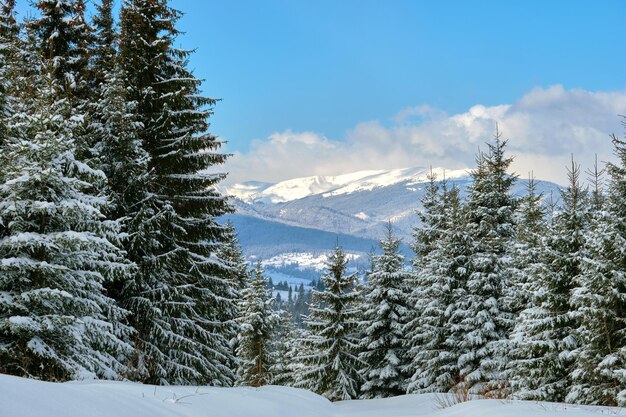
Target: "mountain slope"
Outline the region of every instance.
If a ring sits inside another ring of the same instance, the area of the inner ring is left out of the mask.
[[[239,234],[254,235],[254,228],[260,223],[253,223],[250,218],[260,219],[285,226],[313,229],[329,233],[362,238],[377,242],[382,235],[385,223],[391,220],[397,233],[406,243],[410,243],[412,228],[420,222],[417,213],[422,208],[420,203],[428,183],[427,170],[423,168],[409,168],[384,171],[364,171],[332,177],[321,176],[298,178],[273,184],[255,182],[236,185],[226,191],[235,197],[234,204],[239,215],[245,216],[248,220],[239,222]],[[439,168],[433,170],[439,180],[445,176],[450,186],[455,185],[459,187],[463,197],[471,181],[468,170],[450,171]],[[293,237],[284,229],[280,229],[280,236],[276,235],[274,239],[266,238],[267,243],[273,242],[278,245],[286,237],[308,240],[302,236],[314,232],[294,231]],[[537,180],[537,190],[547,196],[552,193],[558,196],[559,187],[555,184]],[[520,179],[513,188],[513,195],[525,195],[526,181]],[[314,247],[318,249],[329,244],[317,241]]]

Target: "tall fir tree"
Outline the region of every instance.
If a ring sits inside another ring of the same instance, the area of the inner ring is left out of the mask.
[[[116,30],[116,26],[113,12],[114,0],[100,0],[99,4],[95,4],[96,13],[92,20],[93,30],[93,35],[88,56],[89,60],[88,80],[93,90],[105,82],[106,76],[114,71],[118,65],[117,56],[117,50],[119,42],[119,36]]]
[[[83,99],[80,107],[85,116],[83,126],[81,156],[92,164],[104,170],[106,165],[120,164],[120,160],[109,153],[103,148],[110,147],[110,137],[118,134],[114,126],[105,126],[110,123],[111,113],[119,113],[123,107],[126,120],[130,119],[129,115],[137,104],[127,98],[128,94],[123,90],[125,86],[125,74],[121,68],[117,51],[117,46],[119,41],[113,14],[113,0],[101,0],[99,4],[95,5],[96,13],[93,18],[92,27],[84,21],[84,10],[82,10],[76,25],[83,33],[81,42],[83,93],[86,92],[87,97]],[[119,136],[128,135],[128,125],[120,131]],[[138,131],[138,123],[135,119],[135,137]],[[114,105],[113,109],[109,112],[109,105]],[[112,95],[118,96],[113,99]]]
[[[272,378],[270,372],[273,356],[274,333],[280,317],[273,310],[272,305],[274,300],[271,296],[271,290],[267,288],[267,281],[260,262],[257,262],[248,285],[242,292],[242,296],[239,341],[237,348],[237,353],[241,363],[238,371],[239,377],[239,384],[257,387],[271,383]]]
[[[238,300],[241,298],[243,290],[248,286],[250,277],[249,264],[246,260],[239,242],[235,228],[231,221],[228,221],[226,225],[225,243],[219,247],[217,254],[218,258],[222,260],[228,268],[227,275],[234,299]],[[237,320],[242,316],[241,306],[239,302],[231,304],[230,309],[222,312],[226,321],[232,324],[227,336],[232,351],[235,352],[238,341],[239,327]],[[234,369],[239,365],[234,361],[231,366]]]
[[[543,194],[537,192],[537,183],[531,172],[526,183],[527,194],[520,198],[516,213],[516,239],[514,243],[512,253],[515,279],[512,284],[513,296],[511,300],[511,310],[517,314],[530,306],[532,295],[534,291],[530,277],[533,269],[541,268],[541,240],[546,235],[548,226],[546,222],[546,209],[542,203]]]
[[[359,372],[363,365],[358,356],[358,341],[357,336],[360,297],[355,274],[346,275],[347,257],[343,250],[338,246],[328,260],[326,274],[321,278],[326,289],[322,292],[313,289],[313,302],[306,324],[310,335],[303,341],[305,354],[301,358],[305,368],[300,372],[296,386],[309,389],[333,401],[353,399],[358,396],[361,380]]]
[[[302,339],[302,334],[301,329],[297,329],[294,323],[294,319],[288,310],[283,310],[279,312],[279,320],[275,334],[274,346],[270,369],[271,381],[271,385],[294,386],[296,375],[299,369],[297,358],[300,354],[298,341]]]
[[[459,198],[459,188],[453,187],[449,191],[444,183],[442,193],[432,197],[434,201],[429,208],[430,213],[425,218],[431,218],[431,225],[427,226],[437,237],[436,243],[430,251],[424,254],[421,260],[415,264],[415,282],[411,295],[414,317],[405,328],[408,345],[408,355],[411,359],[407,364],[410,377],[407,388],[408,393],[443,392],[464,388],[459,369],[459,345],[464,336],[459,324],[468,308],[466,286],[468,263],[469,241],[465,228],[464,210]]]
[[[626,243],[625,212],[623,208],[626,197],[624,185],[626,181],[626,143],[613,136],[616,157],[621,165],[613,164],[608,165],[611,178],[607,196],[602,192],[601,181],[602,170],[598,169],[596,157],[595,171],[591,172],[593,185],[591,203],[592,210],[589,230],[585,235],[586,256],[582,257],[581,272],[575,279],[576,285],[572,293],[571,304],[574,309],[573,314],[578,324],[577,333],[580,345],[573,353],[575,360],[572,376],[572,385],[565,399],[571,402],[616,406],[626,406],[626,331]]]
[[[132,350],[127,341],[132,331],[121,323],[126,313],[104,294],[103,284],[105,280],[123,277],[132,269],[119,246],[119,224],[105,220],[103,213],[109,202],[97,193],[105,180],[104,174],[75,159],[74,131],[76,120],[68,117],[70,104],[67,98],[58,99],[60,87],[53,71],[46,74],[21,78],[24,107],[13,118],[9,127],[8,164],[4,181],[0,186],[0,223],[6,226],[6,235],[0,238],[0,318],[0,372],[52,380],[63,380],[94,377],[119,378],[126,374],[126,362]],[[46,68],[46,63],[35,67]]]
[[[43,59],[49,61],[51,71],[56,81],[58,98],[62,97],[68,99],[71,107],[79,105],[78,99],[85,99],[89,92],[86,86],[85,76],[87,71],[88,55],[88,47],[91,38],[90,29],[85,19],[85,4],[83,0],[38,0],[35,4],[40,16],[28,22],[29,29],[36,35],[40,42],[39,49]]]
[[[15,17],[15,0],[5,0],[0,3],[0,152],[7,141],[7,123],[12,114],[12,95],[20,66],[18,61],[19,51],[19,26]],[[0,181],[2,178],[2,170],[0,167]]]
[[[584,236],[588,226],[589,211],[587,194],[579,182],[579,166],[572,161],[572,166],[568,171],[569,187],[561,193],[563,204],[561,211],[557,213],[541,246],[540,263],[529,271],[531,288],[534,295],[530,307],[522,312],[512,334],[512,360],[509,365],[511,383],[518,396],[524,399],[528,399],[563,402],[572,384],[573,352],[578,346],[577,325],[572,312],[571,297],[581,271],[585,245]]]
[[[412,380],[422,369],[420,354],[425,354],[427,350],[425,345],[426,341],[422,339],[427,321],[425,315],[425,306],[428,302],[429,297],[427,292],[435,288],[420,277],[430,265],[430,256],[441,243],[444,216],[442,190],[445,195],[445,177],[442,185],[437,181],[437,177],[431,168],[427,177],[428,185],[421,202],[423,208],[418,213],[420,223],[413,231],[413,248],[415,255],[412,264],[414,277],[406,290],[410,291],[408,301],[410,308],[407,317],[407,322],[404,326],[405,340],[405,346],[407,350],[407,362],[403,364],[405,368],[404,372],[408,375],[407,382],[407,392],[414,392],[416,388],[416,381]],[[432,335],[429,341],[439,349],[441,340]],[[435,321],[441,325],[443,314],[435,313]]]
[[[368,275],[368,283],[362,309],[363,313],[361,347],[360,359],[365,365],[362,372],[364,382],[361,388],[363,398],[375,398],[390,397],[404,394],[406,390],[403,366],[407,359],[405,338],[403,330],[408,316],[408,300],[407,287],[412,274],[404,266],[404,258],[399,251],[400,240],[394,236],[392,225],[388,223],[385,237],[380,243],[383,253],[373,259],[373,270]]]
[[[470,187],[466,207],[466,230],[470,241],[468,257],[469,275],[466,283],[468,308],[459,324],[463,335],[459,345],[461,354],[459,357],[460,377],[468,386],[479,392],[504,389],[503,373],[508,349],[507,339],[513,323],[513,316],[509,310],[510,296],[506,290],[512,287],[512,268],[509,250],[515,235],[514,214],[515,202],[511,195],[511,188],[517,178],[507,173],[513,158],[505,156],[506,140],[502,140],[501,135],[497,129],[493,143],[488,143],[489,153],[477,155],[478,168],[472,172],[473,183]]]
[[[140,224],[131,225],[128,231],[131,235],[140,230],[142,235],[129,250],[131,259],[140,265],[140,276],[123,297],[129,302],[139,329],[137,366],[141,369],[144,381],[159,383],[190,383],[220,385],[232,385],[235,376],[229,366],[234,360],[229,344],[233,323],[229,316],[235,302],[227,267],[215,254],[225,238],[225,228],[217,223],[215,218],[231,210],[228,201],[214,187],[225,175],[205,173],[208,168],[224,162],[226,155],[217,152],[221,144],[216,137],[206,132],[214,100],[200,96],[200,82],[186,67],[190,52],[172,47],[178,33],[175,25],[181,14],[168,6],[165,0],[126,0],[122,8],[120,49],[122,68],[125,74],[129,101],[137,103],[140,142],[148,154],[147,208],[143,211],[153,213]]]

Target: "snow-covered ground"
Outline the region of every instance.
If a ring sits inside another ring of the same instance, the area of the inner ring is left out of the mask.
[[[332,403],[321,397],[304,390],[272,386],[260,388],[159,387],[127,382],[89,381],[56,384],[3,375],[0,375],[0,417],[309,417],[528,417],[590,417],[626,415],[626,409],[599,407],[586,407],[562,404],[491,400],[476,400],[441,409],[435,395],[409,395],[395,398]]]

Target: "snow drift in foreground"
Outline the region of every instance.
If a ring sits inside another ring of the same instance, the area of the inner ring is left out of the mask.
[[[352,401],[334,403],[305,390],[273,386],[258,388],[158,387],[127,382],[89,381],[56,384],[3,375],[0,375],[0,417],[233,417],[397,417],[420,416],[455,417],[506,417],[547,416],[578,417],[624,414],[624,409],[600,407],[586,407],[562,404],[491,400],[475,400],[444,409],[438,407],[437,397],[433,395],[410,395],[387,399]]]

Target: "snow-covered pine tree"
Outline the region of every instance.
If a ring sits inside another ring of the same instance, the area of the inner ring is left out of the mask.
[[[310,335],[303,342],[305,354],[300,358],[304,365],[303,369],[297,374],[295,386],[309,389],[333,401],[353,399],[357,397],[361,382],[359,371],[364,365],[358,358],[358,340],[356,336],[358,325],[360,294],[355,274],[346,275],[347,257],[343,250],[338,246],[328,260],[326,274],[321,278],[326,289],[322,292],[313,289],[313,300],[306,324]]]
[[[289,311],[284,310],[279,313],[280,319],[275,334],[274,350],[270,368],[271,381],[271,385],[293,386],[295,382],[295,374],[299,368],[297,357],[301,354],[298,341],[302,339],[302,329],[297,329],[294,323],[294,319]]]
[[[359,357],[364,364],[361,372],[364,382],[361,388],[362,398],[378,398],[395,396],[404,394],[406,390],[403,367],[407,359],[405,337],[403,332],[408,313],[408,286],[411,274],[404,264],[404,258],[399,251],[400,240],[395,237],[390,221],[387,226],[386,236],[380,243],[382,254],[375,257],[372,263],[374,268],[368,275],[368,283],[362,309],[363,313],[361,325],[361,350]]]
[[[469,247],[469,276],[466,283],[468,308],[460,324],[460,330],[463,335],[459,346],[461,354],[459,358],[460,378],[470,387],[479,392],[504,389],[506,384],[502,379],[508,348],[508,336],[513,324],[513,315],[507,310],[510,297],[506,290],[512,286],[512,270],[510,249],[515,233],[514,218],[515,202],[510,193],[511,187],[516,182],[516,177],[506,173],[513,159],[505,156],[506,140],[502,140],[500,132],[496,129],[494,143],[487,143],[489,150],[487,154],[478,154],[478,168],[472,172],[473,181],[470,187],[466,208],[466,229],[470,242]]]
[[[227,276],[231,286],[235,299],[240,300],[243,289],[247,287],[250,276],[249,268],[249,264],[246,260],[241,247],[239,243],[236,231],[231,221],[228,221],[226,225],[225,242],[219,248],[217,252],[217,257],[223,261],[228,267]],[[226,321],[233,324],[227,337],[234,355],[237,344],[237,340],[239,332],[239,325],[237,321],[242,315],[240,303],[233,303],[231,308],[222,312]],[[234,370],[238,365],[234,362],[231,366]]]
[[[52,380],[98,377],[103,378],[118,378],[125,374],[127,360],[132,350],[128,342],[130,329],[121,323],[126,313],[104,294],[103,281],[125,276],[132,267],[119,247],[119,224],[105,220],[102,213],[110,202],[98,194],[105,180],[103,172],[92,169],[74,158],[76,146],[72,136],[76,120],[68,117],[70,104],[66,98],[59,99],[60,86],[52,65],[49,73],[21,78],[17,89],[22,107],[10,120],[4,181],[0,186],[0,223],[6,226],[5,234],[0,241],[0,372]],[[28,68],[47,68],[46,64],[31,62]],[[38,55],[28,54],[34,60]]]
[[[239,377],[238,384],[243,385],[257,387],[269,384],[272,380],[270,372],[273,356],[274,333],[279,320],[278,314],[274,312],[272,305],[274,300],[271,296],[271,291],[267,287],[267,279],[264,275],[261,263],[257,262],[247,287],[242,290],[241,311],[241,316],[239,320],[239,342],[237,348],[237,354],[240,361],[240,366],[238,372]]]
[[[460,352],[459,345],[464,337],[459,324],[463,319],[468,308],[465,284],[468,272],[468,236],[464,229],[465,223],[464,211],[459,198],[459,189],[454,187],[449,191],[445,184],[436,204],[431,205],[430,212],[424,217],[431,220],[431,231],[437,234],[438,239],[429,252],[424,254],[422,260],[414,265],[416,277],[411,297],[415,315],[413,320],[406,326],[406,332],[409,343],[409,356],[411,360],[408,365],[411,377],[407,389],[408,393],[419,392],[446,392],[450,390],[465,389],[458,366]]]
[[[17,77],[17,71],[19,67],[17,60],[19,36],[19,27],[15,18],[15,0],[5,0],[0,2],[0,152],[3,145],[6,141],[8,119],[11,117],[11,95],[13,87]],[[0,164],[0,181],[2,178],[2,169]]]
[[[406,288],[409,293],[408,299],[409,307],[406,322],[404,326],[405,342],[407,350],[407,362],[403,364],[405,368],[404,373],[408,374],[407,383],[407,392],[413,392],[417,389],[416,382],[410,378],[422,372],[422,367],[420,355],[426,354],[427,349],[424,343],[432,343],[436,348],[437,352],[441,349],[441,341],[432,334],[427,341],[422,338],[427,320],[425,318],[425,307],[428,303],[428,292],[432,290],[433,286],[420,278],[419,274],[423,272],[430,264],[429,256],[441,243],[442,223],[444,219],[443,200],[439,190],[446,187],[445,177],[441,186],[437,181],[437,176],[431,169],[427,177],[429,182],[421,202],[423,209],[419,211],[420,225],[413,230],[413,248],[415,255],[412,264],[414,277]],[[436,322],[441,323],[443,319],[443,314],[436,313],[434,318]]]
[[[28,22],[29,29],[39,38],[39,47],[43,60],[50,60],[51,70],[58,86],[58,95],[69,99],[72,107],[76,105],[75,98],[80,95],[83,99],[88,92],[84,90],[87,65],[87,46],[90,40],[90,29],[84,20],[84,0],[37,0],[36,5],[40,15],[36,18]]]
[[[540,267],[541,245],[541,240],[546,234],[548,226],[546,222],[546,209],[542,203],[543,194],[537,192],[537,184],[531,172],[526,184],[527,194],[519,199],[519,203],[515,214],[516,220],[516,240],[513,246],[514,281],[511,288],[513,291],[510,298],[511,310],[517,314],[529,307],[534,290],[530,279],[531,269]]]
[[[626,331],[626,239],[625,214],[624,207],[626,199],[624,184],[626,180],[626,143],[613,136],[616,154],[622,165],[609,164],[611,178],[608,197],[602,192],[601,179],[602,170],[598,170],[597,159],[592,176],[592,210],[589,231],[585,233],[586,256],[582,257],[581,274],[576,277],[576,287],[573,291],[571,301],[574,310],[573,314],[579,324],[577,331],[580,345],[574,352],[574,369],[572,373],[573,385],[567,395],[566,401],[589,404],[626,406]]]
[[[242,249],[238,239],[236,230],[232,222],[229,220],[225,227],[225,243],[219,247],[218,253],[218,257],[226,263],[229,268],[228,272],[228,276],[231,282],[231,286],[237,291],[240,292],[248,285],[249,273],[248,268],[249,264],[246,260]]]
[[[563,402],[572,384],[573,358],[572,352],[578,345],[577,326],[572,313],[571,296],[582,268],[585,241],[584,235],[588,227],[588,217],[589,211],[587,195],[579,183],[579,166],[572,161],[572,166],[568,171],[569,187],[561,193],[563,204],[561,211],[557,213],[541,246],[540,262],[529,270],[530,284],[533,295],[531,306],[522,312],[511,336],[512,348],[510,367],[510,381],[513,389],[520,398],[527,399]]]
[[[91,143],[90,152],[108,179],[106,191],[113,205],[106,213],[110,219],[120,220],[127,235],[124,243],[131,259],[140,259],[143,252],[158,245],[151,229],[149,219],[153,218],[159,211],[155,204],[153,195],[148,192],[147,184],[149,180],[148,169],[149,155],[143,148],[139,135],[142,125],[137,114],[137,102],[130,100],[126,87],[126,77],[124,71],[118,63],[119,59],[116,50],[117,36],[115,32],[111,0],[104,0],[96,7],[97,13],[94,19],[95,41],[90,54],[90,83],[93,94],[88,106]],[[128,309],[133,310],[138,306],[131,303],[128,295],[138,287],[141,280],[141,273],[139,269],[131,281],[106,283],[109,294]],[[136,317],[140,317],[135,310]]]
[[[429,173],[427,174],[428,184],[426,191],[421,201],[423,209],[417,213],[421,223],[413,229],[413,243],[412,248],[416,255],[413,261],[413,268],[418,271],[424,263],[427,255],[439,246],[439,241],[442,234],[441,225],[445,218],[444,211],[444,203],[448,186],[445,177],[438,181],[436,173],[434,173],[431,166]]]
[[[215,254],[225,238],[225,228],[214,220],[231,209],[226,199],[217,192],[215,185],[224,178],[223,174],[207,173],[207,169],[224,162],[226,155],[219,153],[220,142],[206,131],[214,100],[200,96],[200,82],[187,68],[188,51],[173,48],[173,44],[178,33],[175,26],[181,13],[167,6],[166,0],[125,0],[121,15],[122,35],[120,41],[121,64],[125,74],[129,101],[137,103],[138,121],[143,124],[138,133],[143,147],[149,155],[148,205],[154,214],[135,227],[141,229],[146,245],[136,246],[137,252],[129,250],[131,259],[140,265],[141,276],[132,292],[127,293],[139,332],[137,366],[142,368],[144,381],[158,383],[188,383],[218,385],[231,385],[235,377],[228,365],[235,361],[228,342],[233,324],[224,313],[233,310],[234,294],[227,276],[228,268]],[[131,236],[137,230],[129,227]]]
[[[95,40],[94,30],[88,22],[85,15],[86,11],[86,0],[73,0],[72,14],[68,22],[73,44],[69,51],[68,60],[69,67],[74,75],[72,86],[71,104],[79,109],[86,114],[88,105],[93,92],[90,83],[91,73],[94,69],[90,65],[90,58]]]
[[[84,20],[84,10],[80,10],[80,15],[75,20],[75,27],[81,31],[81,57],[86,57],[82,70],[82,94],[81,111],[85,116],[81,138],[82,139],[81,156],[93,165],[105,170],[105,164],[112,165],[123,163],[118,158],[111,159],[112,155],[103,155],[104,148],[107,144],[107,136],[117,136],[116,130],[111,127],[105,127],[111,117],[111,113],[118,114],[123,107],[125,115],[131,113],[136,104],[127,99],[127,93],[119,89],[124,88],[125,76],[121,67],[117,51],[118,37],[113,16],[113,0],[101,0],[99,4],[95,4],[96,12],[93,18],[93,26],[88,25]],[[111,102],[112,95],[117,95],[121,103]],[[115,103],[115,109],[110,113],[107,106]],[[138,125],[135,114],[135,136],[137,136]],[[127,128],[121,131],[120,135],[128,135]]]
[[[74,118],[73,139],[76,147],[75,154],[77,159],[88,164],[94,168],[100,169],[100,165],[97,160],[93,150],[94,138],[89,128],[90,102],[93,98],[93,92],[89,83],[89,60],[90,48],[93,38],[92,29],[86,20],[85,13],[86,5],[84,0],[38,0],[35,4],[39,12],[39,16],[27,22],[28,29],[34,38],[38,40],[37,50],[49,66],[45,71],[51,71],[56,79],[58,99],[67,99],[69,105],[67,117]]]
[[[142,146],[138,136],[138,131],[141,127],[135,112],[135,103],[128,100],[121,69],[114,68],[111,72],[107,73],[102,84],[98,85],[94,90],[96,94],[90,107],[92,114],[98,114],[97,118],[92,118],[89,130],[96,141],[93,148],[98,156],[98,163],[108,179],[106,190],[112,204],[106,212],[107,217],[120,222],[126,235],[123,242],[132,259],[145,250],[158,245],[151,233],[149,220],[159,211],[154,205],[154,198],[147,190],[149,156]],[[110,295],[127,308],[132,310],[126,295],[137,287],[137,282],[140,278],[141,271],[137,270],[132,280],[111,282],[106,283]]]
[[[89,82],[92,89],[96,88],[100,85],[105,82],[106,76],[114,71],[118,63],[117,56],[117,48],[119,40],[119,36],[116,30],[115,20],[113,16],[113,8],[114,0],[101,0],[95,5],[96,13],[92,19],[93,33],[91,48],[89,55]]]

